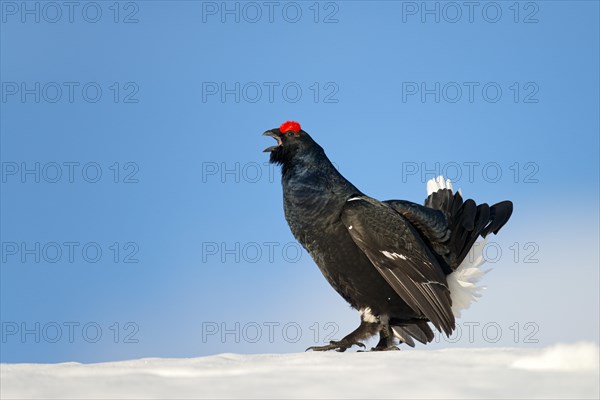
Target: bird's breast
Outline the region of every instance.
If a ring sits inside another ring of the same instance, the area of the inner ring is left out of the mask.
[[[284,195],[284,211],[286,219],[295,237],[301,244],[305,245],[308,236],[321,236],[335,225],[342,225],[340,218],[343,202],[332,196],[324,196],[304,191],[305,192]]]

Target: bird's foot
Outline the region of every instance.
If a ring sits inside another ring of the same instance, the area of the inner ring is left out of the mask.
[[[312,346],[306,349],[306,351],[310,350],[315,351],[324,351],[335,350],[339,352],[343,352],[354,345],[359,346],[365,348],[364,344],[359,342],[355,342],[340,340],[342,341],[331,341],[329,345],[319,346]]]
[[[371,348],[371,351],[398,351],[402,350],[398,347],[396,346],[390,346],[386,347],[375,347]]]

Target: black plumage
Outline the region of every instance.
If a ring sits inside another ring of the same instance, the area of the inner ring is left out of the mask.
[[[281,165],[285,216],[294,236],[309,253],[331,286],[354,308],[361,312],[361,326],[341,340],[310,349],[343,351],[354,345],[364,346],[361,342],[378,333],[381,340],[373,350],[395,349],[394,337],[414,347],[414,339],[426,344],[434,338],[429,323],[449,336],[455,328],[455,319],[447,278],[463,261],[478,237],[497,232],[508,220],[512,212],[512,202],[506,201],[490,206],[483,204],[478,205],[472,200],[463,201],[461,194],[448,189],[441,189],[428,196],[423,205],[401,200],[379,201],[364,194],[340,174],[327,157],[323,149],[296,122],[285,122],[281,127],[264,132],[278,141],[277,145],[265,149],[270,155],[270,162]]]

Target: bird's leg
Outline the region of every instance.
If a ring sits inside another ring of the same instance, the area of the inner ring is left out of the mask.
[[[380,331],[380,339],[376,347],[372,348],[371,347],[371,351],[386,351],[401,350],[394,344],[394,336],[392,331],[387,321],[382,321],[382,327]]]
[[[343,352],[354,345],[356,345],[365,348],[365,346],[361,341],[367,339],[377,333],[381,328],[379,322],[368,322],[362,319],[360,326],[352,332],[339,341],[331,341],[329,345],[319,346],[313,346],[306,349],[306,351],[310,350],[317,351],[324,351],[335,350],[339,352]]]

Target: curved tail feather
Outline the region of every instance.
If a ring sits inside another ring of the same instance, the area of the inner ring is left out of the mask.
[[[434,334],[430,327],[426,321],[412,321],[405,323],[401,321],[396,321],[392,319],[390,323],[394,336],[411,347],[416,347],[413,338],[424,344],[431,342],[434,338]]]
[[[450,237],[442,246],[436,246],[436,251],[438,251],[452,271],[456,270],[465,258],[476,241],[480,236],[484,238],[490,233],[497,234],[510,218],[513,210],[512,202],[504,201],[490,206],[484,203],[478,205],[471,199],[463,200],[460,190],[454,194],[451,182],[440,177],[430,180],[427,185],[428,195],[424,206],[443,211],[448,219],[448,227],[451,232]]]

